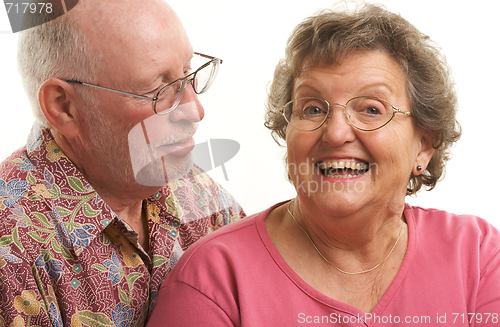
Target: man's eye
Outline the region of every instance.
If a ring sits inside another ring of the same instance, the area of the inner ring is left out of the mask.
[[[149,93],[155,95],[161,90],[161,89],[164,85],[161,85],[155,89],[154,90]]]

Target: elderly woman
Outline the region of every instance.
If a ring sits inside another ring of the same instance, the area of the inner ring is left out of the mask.
[[[405,196],[414,194],[424,186],[432,189],[443,174],[450,147],[461,136],[456,117],[457,98],[447,65],[431,41],[403,18],[374,5],[366,5],[354,11],[323,11],[298,25],[289,39],[285,59],[278,64],[270,91],[266,126],[271,129],[276,140],[286,141],[289,178],[296,188],[297,197],[223,229],[201,240],[183,256],[161,289],[150,324],[164,323],[170,326],[293,326],[308,323],[341,324],[347,326],[411,323],[429,326],[440,324],[496,326],[500,324],[500,233],[483,220],[473,216],[460,216],[433,209],[423,209],[405,204]]]

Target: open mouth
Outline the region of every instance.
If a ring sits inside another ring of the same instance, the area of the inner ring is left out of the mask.
[[[351,160],[329,160],[327,161],[321,161],[316,164],[320,173],[324,176],[328,178],[338,179],[355,178],[360,176],[364,174],[370,170],[371,166],[368,162],[358,162]]]

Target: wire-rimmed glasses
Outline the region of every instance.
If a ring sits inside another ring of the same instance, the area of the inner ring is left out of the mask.
[[[386,100],[377,97],[365,96],[351,98],[345,105],[337,103],[330,104],[325,100],[313,97],[305,97],[296,99],[289,102],[279,110],[288,123],[295,128],[304,131],[313,131],[321,127],[332,113],[331,107],[336,105],[344,107],[345,116],[350,125],[362,131],[373,131],[381,128],[389,123],[398,112],[409,116],[411,112],[401,110]]]
[[[218,68],[223,61],[221,59],[195,52],[194,55],[211,60],[202,65],[195,71],[164,86],[158,91],[154,97],[150,97],[100,86],[74,80],[65,80],[66,82],[75,83],[114,92],[139,98],[153,102],[153,111],[159,115],[164,115],[170,113],[178,106],[182,99],[186,87],[190,82],[196,94],[202,94],[211,86],[217,74]]]

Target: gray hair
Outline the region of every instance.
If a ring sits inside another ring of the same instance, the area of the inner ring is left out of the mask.
[[[307,18],[295,28],[290,37],[286,49],[286,58],[278,62],[268,96],[265,126],[272,131],[272,136],[278,144],[286,138],[287,123],[278,110],[291,99],[295,78],[300,74],[305,62],[315,65],[321,63],[331,64],[340,62],[344,57],[357,51],[367,51],[382,50],[396,60],[407,76],[406,90],[411,103],[412,115],[414,123],[433,136],[435,152],[426,169],[421,175],[416,176],[412,174],[408,183],[407,195],[415,194],[424,184],[430,189],[434,188],[438,180],[443,176],[446,162],[450,159],[450,147],[461,137],[461,128],[456,119],[457,103],[457,96],[451,72],[444,57],[435,43],[399,15],[391,13],[381,6],[365,4],[351,10],[324,10],[313,16]]]
[[[46,127],[50,126],[41,109],[38,98],[38,92],[43,82],[51,78],[70,79],[81,80],[90,83],[96,83],[96,74],[99,68],[99,61],[92,48],[90,41],[85,36],[79,23],[77,15],[65,14],[60,17],[38,26],[34,23],[30,26],[37,26],[24,31],[19,34],[17,59],[18,69],[23,83],[24,89],[31,104],[32,110],[36,120]],[[95,105],[92,95],[94,91],[89,88],[77,86],[77,91],[86,104]]]

